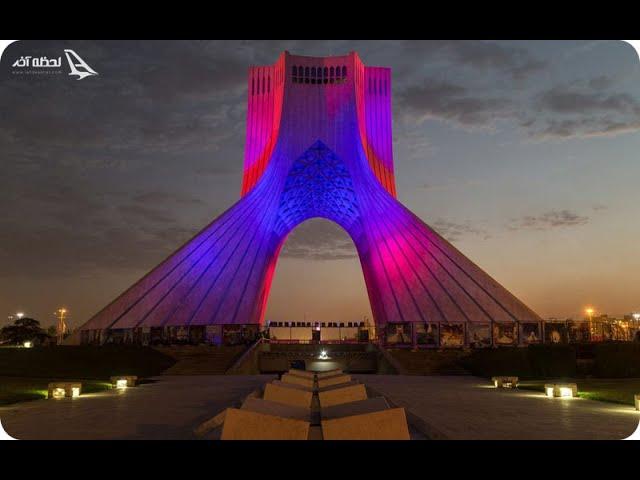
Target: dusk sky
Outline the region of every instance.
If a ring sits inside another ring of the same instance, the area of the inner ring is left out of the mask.
[[[239,199],[244,155],[248,66],[273,64],[283,49],[297,55],[328,56],[357,51],[366,65],[392,67],[394,155],[398,199],[542,317],[577,317],[587,304],[599,312],[620,315],[640,310],[640,63],[634,48],[621,41],[100,41],[15,42],[2,55],[0,81],[0,321],[20,310],[50,326],[55,308],[68,307],[71,327],[79,326]],[[266,319],[277,320],[350,321],[372,316],[360,266],[351,238],[338,226],[325,220],[310,220],[296,229],[287,240],[275,273]],[[47,75],[13,74],[12,63],[25,56],[63,57],[62,74]],[[71,47],[99,74],[79,81],[69,75],[63,50]]]

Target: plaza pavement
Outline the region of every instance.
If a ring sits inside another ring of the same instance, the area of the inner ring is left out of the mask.
[[[406,408],[409,421],[416,416],[431,438],[463,439],[474,440],[493,439],[497,440],[540,439],[558,440],[567,439],[623,439],[632,434],[638,426],[640,415],[633,407],[578,398],[548,398],[541,392],[526,390],[496,389],[485,379],[469,376],[406,376],[384,375],[354,375],[352,376],[386,397],[393,403]]]
[[[622,439],[632,434],[638,425],[640,414],[633,407],[581,399],[549,399],[538,391],[494,389],[487,380],[468,376],[453,376],[352,375],[376,392],[383,394],[394,404],[405,407],[409,420],[430,438],[463,439]],[[0,419],[6,432],[17,439],[195,439],[194,428],[275,377],[271,375],[240,376],[201,375],[197,376],[156,376],[156,382],[120,391],[115,390],[60,400],[38,400],[0,408]]]
[[[261,385],[273,379],[274,375],[236,376],[213,375],[193,376],[163,376],[155,378],[156,382],[125,389],[92,394],[84,394],[77,398],[40,400],[21,403],[0,408],[0,420],[6,432],[16,439],[196,439],[193,430],[200,424],[223,410]]]

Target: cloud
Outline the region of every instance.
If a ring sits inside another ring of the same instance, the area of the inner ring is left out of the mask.
[[[499,118],[511,116],[514,103],[510,99],[502,97],[488,97],[473,95],[464,87],[450,82],[427,79],[421,85],[411,86],[399,94],[399,104],[405,111],[411,113],[419,123],[430,118],[450,121],[466,127],[473,127],[488,128]]]
[[[311,219],[293,230],[287,239],[281,253],[281,257],[310,260],[335,260],[348,259],[357,257],[357,253],[353,242],[347,233],[335,223],[322,219]]]
[[[539,114],[522,120],[520,125],[528,131],[530,136],[537,139],[587,138],[613,136],[640,130],[640,100],[628,93],[606,91],[607,87],[613,83],[611,77],[599,76],[585,82],[587,86],[571,85],[555,86],[535,96],[533,102],[533,107]]]
[[[453,66],[466,66],[485,71],[494,70],[504,74],[509,75],[515,79],[523,79],[546,68],[547,62],[534,56],[529,50],[521,46],[489,41],[459,40],[453,41],[435,40],[427,41],[406,41],[403,47],[416,56],[428,56],[432,58],[445,57]]]
[[[449,241],[453,243],[468,235],[481,236],[485,239],[491,238],[490,236],[485,230],[472,226],[471,222],[458,223],[442,219],[438,219],[431,224],[431,225],[437,232]]]
[[[539,95],[536,101],[537,108],[546,111],[563,114],[577,114],[599,112],[610,112],[640,114],[640,102],[634,97],[626,93],[604,93],[600,91],[581,91],[560,86],[551,88]],[[601,76],[591,81],[601,82]]]
[[[508,230],[534,229],[532,230],[546,230],[561,227],[581,226],[587,224],[590,219],[586,216],[582,216],[569,210],[552,210],[536,216],[528,215],[515,219],[511,219],[507,226]]]

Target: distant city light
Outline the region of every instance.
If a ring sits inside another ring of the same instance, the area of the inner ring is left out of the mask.
[[[633,317],[636,321],[640,320],[640,313],[633,313],[632,315]]]
[[[17,314],[16,312],[16,316],[19,320],[20,319],[24,317],[24,313],[22,312],[18,312]]]
[[[24,348],[31,348],[33,345],[31,341],[25,341],[23,344]]]
[[[120,389],[124,389],[127,388],[127,383],[128,385],[127,379],[118,379],[116,382],[116,388]]]
[[[80,396],[80,388],[78,387],[72,387],[72,397],[76,397]]]
[[[587,307],[585,310],[586,314],[590,316],[592,316],[594,312],[594,309],[591,307]]]

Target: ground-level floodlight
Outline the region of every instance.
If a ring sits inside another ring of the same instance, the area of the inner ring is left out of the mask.
[[[328,359],[329,358],[327,354],[326,350],[322,350],[318,358],[322,360]]]
[[[137,376],[127,375],[122,376],[114,376],[110,377],[112,387],[120,389],[124,389],[128,387],[132,387],[136,386],[137,380]]]
[[[564,383],[560,384],[545,384],[545,393],[547,397],[554,398],[552,397],[570,398],[577,397],[577,384],[573,383]]]
[[[491,378],[496,388],[516,388],[518,385],[519,378],[516,376],[495,376]]]
[[[23,342],[23,347],[26,348],[31,348],[33,345],[34,344],[30,341],[27,341]]]
[[[59,388],[54,388],[51,395],[52,398],[64,398],[65,396],[65,390],[66,389],[62,388],[57,387]]]
[[[81,393],[81,383],[73,382],[54,382],[48,384],[48,398],[78,397]]]

